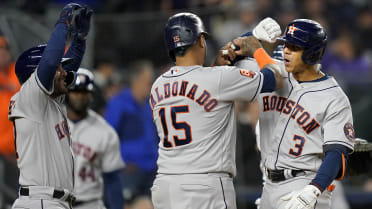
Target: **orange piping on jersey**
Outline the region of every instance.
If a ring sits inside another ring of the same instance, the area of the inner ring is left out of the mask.
[[[267,54],[263,48],[260,48],[256,50],[253,55],[257,62],[261,70],[265,65],[270,64],[276,64],[276,62]]]
[[[345,160],[343,152],[341,155],[342,157],[342,173],[341,177],[337,178],[336,180],[340,181],[341,180],[344,178],[346,165],[345,164]]]
[[[331,192],[334,191],[334,190],[336,186],[337,185],[331,184],[327,187],[327,191]]]
[[[64,55],[66,54],[70,47],[70,44],[66,44],[65,46]]]

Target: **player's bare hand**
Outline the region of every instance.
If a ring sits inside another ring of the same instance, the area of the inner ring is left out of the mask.
[[[229,42],[220,50],[215,61],[215,66],[228,65],[232,64],[231,63],[231,60],[234,60],[236,56],[235,51],[231,48],[232,42]]]
[[[282,33],[280,26],[275,20],[269,17],[268,17],[263,20],[259,22],[257,26],[253,29],[253,36],[262,41],[268,42],[270,43],[274,43],[276,40]]]
[[[233,40],[234,45],[239,47],[239,50],[235,51],[236,55],[245,56],[253,56],[253,54],[257,49],[262,47],[258,40],[253,36],[248,36],[244,37],[240,37],[236,39]]]

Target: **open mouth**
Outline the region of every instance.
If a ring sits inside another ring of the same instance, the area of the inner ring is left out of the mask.
[[[284,57],[284,61],[283,59],[285,66],[288,66],[290,64],[290,60],[285,58]]]

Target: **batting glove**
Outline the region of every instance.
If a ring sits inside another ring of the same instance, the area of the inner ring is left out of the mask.
[[[75,19],[77,38],[80,40],[86,40],[86,38],[89,32],[90,28],[90,23],[91,17],[94,11],[86,7],[84,7],[84,8],[80,10],[79,14],[77,15]]]
[[[285,209],[310,209],[314,208],[314,206],[318,197],[320,196],[321,192],[316,186],[310,185],[306,185],[302,190],[298,191],[291,192],[291,193],[281,198],[281,200],[285,201],[289,202],[285,205]]]
[[[258,24],[253,30],[253,36],[259,40],[264,41],[271,43],[274,43],[276,40],[282,33],[280,26],[275,20],[269,17],[266,18],[260,22]]]
[[[261,198],[257,198],[255,201],[256,209],[260,209],[261,207],[260,206],[261,202]]]
[[[69,3],[63,8],[60,14],[60,16],[57,22],[57,24],[60,23],[64,23],[68,26],[70,26],[72,22],[74,14],[74,12],[82,8],[81,5],[80,5],[76,3]]]

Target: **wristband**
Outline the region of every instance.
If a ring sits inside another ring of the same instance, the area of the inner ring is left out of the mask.
[[[268,64],[276,64],[276,62],[267,54],[263,48],[258,48],[254,53],[253,55],[257,62],[261,70],[264,66]]]

